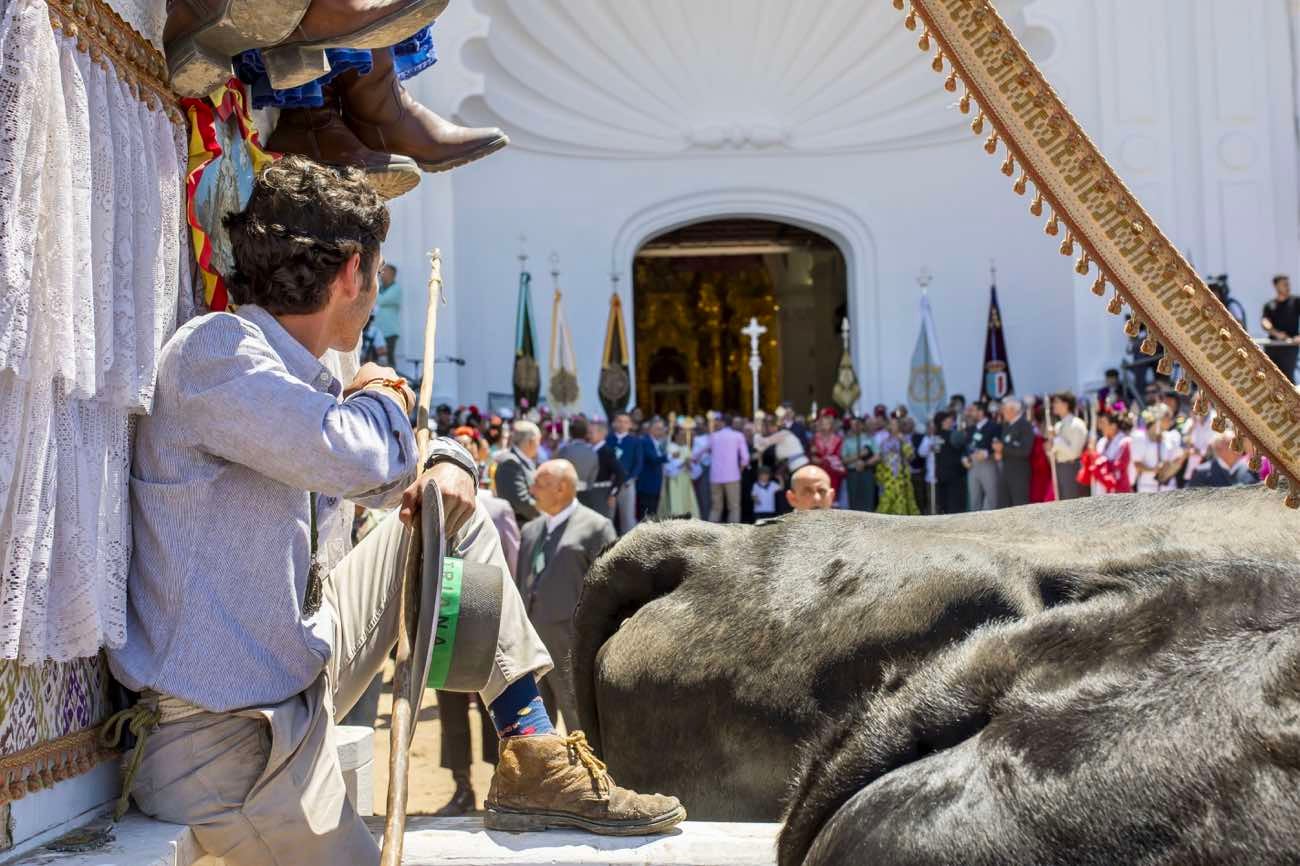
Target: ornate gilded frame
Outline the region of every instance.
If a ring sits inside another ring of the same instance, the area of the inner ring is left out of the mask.
[[[1107,310],[1119,316],[1127,305],[1133,313],[1125,329],[1133,337],[1145,324],[1148,335],[1141,350],[1150,355],[1165,347],[1159,370],[1168,375],[1178,360],[1186,375],[1175,384],[1180,393],[1190,394],[1195,384],[1194,410],[1202,415],[1216,408],[1215,429],[1222,432],[1232,423],[1240,451],[1249,451],[1255,470],[1266,455],[1275,467],[1267,482],[1275,489],[1285,476],[1288,507],[1300,507],[1295,479],[1300,478],[1300,395],[1217,298],[1113,170],[1045,78],[989,0],[891,0],[908,30],[920,33],[918,44],[950,93],[965,88],[958,104],[962,113],[975,113],[971,125],[990,155],[1005,154],[1001,167],[1018,195],[1028,195],[1030,183],[1036,188],[1029,211],[1038,217],[1050,211],[1045,233],[1060,238],[1060,253],[1075,259],[1077,274],[1095,276],[1092,291],[1102,297],[1113,287]]]

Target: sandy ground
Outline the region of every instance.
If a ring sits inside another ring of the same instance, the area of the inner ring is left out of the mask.
[[[408,815],[430,814],[449,802],[454,790],[451,772],[439,765],[441,726],[438,717],[435,691],[426,690],[412,747],[408,794]],[[389,760],[391,709],[391,661],[385,671],[385,689],[380,700],[374,743],[375,814],[384,814],[386,810]],[[478,805],[481,810],[492,774],[492,766],[481,760],[480,727],[475,709],[471,708],[470,713],[474,763],[471,770],[471,777]]]

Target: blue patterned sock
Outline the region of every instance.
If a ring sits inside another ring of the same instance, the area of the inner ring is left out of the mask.
[[[554,733],[554,728],[549,718],[534,677],[530,673],[509,685],[503,693],[492,702],[488,709],[499,736],[503,738],[531,736]]]

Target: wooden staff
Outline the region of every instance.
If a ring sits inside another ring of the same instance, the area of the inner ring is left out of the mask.
[[[412,643],[417,630],[421,600],[419,596],[419,573],[405,568],[400,606],[401,624],[398,635],[393,683],[393,699],[391,721],[388,790],[385,826],[380,866],[400,866],[402,860],[408,788],[409,752],[413,722],[413,712],[410,699],[412,667]],[[417,404],[417,425],[415,433],[420,466],[426,457],[430,438],[429,415],[435,366],[437,312],[442,293],[440,252],[436,249],[430,252],[431,268],[429,277],[422,379]],[[422,539],[424,546],[437,550],[438,539]],[[409,537],[414,544],[415,532],[412,528]]]
[[[1054,455],[1054,432],[1051,409],[1051,395],[1047,394],[1044,400],[1044,421],[1045,425],[1043,429],[1054,494],[1054,501],[1060,501],[1060,491],[1057,467]]]

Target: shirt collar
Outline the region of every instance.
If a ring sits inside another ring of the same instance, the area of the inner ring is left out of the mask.
[[[547,515],[546,520],[546,531],[548,535],[553,532],[570,518],[577,509],[579,504],[576,497],[569,505],[555,515]]]
[[[246,304],[239,307],[234,314],[259,327],[274,352],[280,357],[289,373],[317,390],[331,393],[337,396],[341,391],[341,385],[323,363],[285,329],[273,315],[256,305]]]

